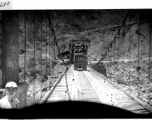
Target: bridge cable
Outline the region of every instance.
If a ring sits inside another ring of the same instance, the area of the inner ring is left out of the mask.
[[[140,10],[138,13],[138,18],[137,31],[138,39],[137,37],[138,41],[138,70],[137,68],[138,76],[138,82],[139,80],[139,76],[140,62]]]
[[[129,61],[128,59],[129,63],[129,80],[131,81],[128,89],[125,90],[131,89],[130,88],[130,87],[132,84],[131,77],[130,79],[131,73],[130,69],[131,65],[131,41],[130,37],[131,31],[131,26],[130,26],[129,39]],[[129,18],[130,24],[132,21],[131,15],[132,11],[130,9],[130,18],[129,16],[130,20]]]
[[[125,57],[124,59],[125,50],[124,45],[125,47],[125,22],[124,24],[122,34],[122,42],[123,40],[122,44],[123,48],[122,49],[122,63],[123,71],[123,76],[124,74],[124,70],[125,72],[124,68],[125,69],[124,67],[125,63]],[[122,77],[124,78],[124,76]]]
[[[66,86],[67,90],[66,91],[68,94],[69,99],[71,102],[71,97],[69,92],[69,88],[67,79],[67,75],[68,67],[65,69],[67,69],[65,73],[65,78]]]
[[[41,42],[40,40],[41,44],[41,77],[43,72],[42,69],[42,22],[43,24],[42,19],[42,15],[43,15],[41,10],[41,29],[40,27],[41,31],[40,29],[41,33],[41,40],[40,38]],[[42,96],[42,82],[41,85],[41,92],[40,99]]]
[[[36,32],[36,12],[34,11],[34,103],[35,101],[35,93],[36,95],[35,91],[36,93],[35,89],[35,85],[36,73],[35,72],[36,72],[35,68],[36,70],[35,66],[36,68],[36,34],[35,36]]]
[[[109,69],[109,63],[110,65],[109,60],[109,51],[108,49],[106,53],[107,57],[107,65]],[[108,71],[108,77],[110,77],[109,70]]]
[[[52,19],[48,11],[46,11],[47,15],[48,15],[49,23],[50,28],[54,37],[54,41],[56,45],[58,50],[58,54],[60,54],[60,49],[58,45],[57,39],[55,33],[52,23]],[[62,57],[61,55],[61,59],[64,65],[66,65],[63,58]]]
[[[151,66],[151,45],[152,31],[152,17],[150,15],[149,24],[149,81],[151,81],[150,78],[151,80],[150,75],[150,74],[151,70],[150,72]]]
[[[25,51],[24,56],[24,83],[25,81],[27,72],[26,74],[26,51],[27,53],[26,46],[26,42],[27,38],[26,33],[26,20],[27,16],[26,15],[26,10],[24,13],[24,22],[25,34],[24,47],[24,53]]]
[[[47,15],[45,13],[45,20],[46,18],[45,25],[45,31],[46,41],[45,46],[46,44],[46,69],[45,74],[47,75],[48,70],[47,67]]]
[[[108,49],[110,49],[111,47],[111,52],[112,52],[112,44],[114,43],[117,37],[117,35],[119,35],[121,29],[125,24],[125,22],[129,14],[129,13],[128,9],[127,12],[125,16],[119,29],[118,30],[118,31],[114,37],[114,38],[110,44],[109,45]],[[110,64],[111,64],[112,54],[112,53],[111,54]],[[123,64],[123,73],[124,71],[124,62]],[[124,39],[123,38],[123,43],[124,43]],[[124,48],[124,44],[123,45],[123,50]],[[123,58],[124,60],[124,56],[123,54]],[[123,51],[124,53],[124,50]]]
[[[114,38],[110,44],[109,43],[108,50],[110,46],[111,48],[111,45],[115,40],[118,34],[119,32],[120,34],[120,31],[123,26],[125,22],[127,17],[128,17],[129,13],[129,10],[127,10],[127,12],[123,20],[121,25],[118,30],[115,36],[114,37]]]
[[[46,12],[48,16],[49,24],[51,30],[54,37],[54,41],[56,45],[58,50],[58,54],[60,54],[60,48],[59,48],[57,40],[54,29],[53,30],[52,19],[49,13],[48,12],[47,10]],[[61,59],[64,65],[66,66],[66,65],[63,58],[62,59],[62,55],[61,54]],[[66,81],[67,83],[67,78]],[[55,46],[54,45],[54,47],[55,47]],[[54,50],[55,50],[55,49],[54,48]],[[54,57],[55,59],[55,56]],[[68,67],[67,68],[68,70]],[[67,72],[67,71],[66,70],[66,72]],[[68,90],[68,87],[67,88]]]
[[[113,43],[113,62],[114,68],[116,66],[115,63],[115,43],[116,39]],[[113,74],[115,75],[115,70],[113,71],[114,73]]]
[[[110,13],[112,14],[108,22],[108,26],[110,26],[110,23],[115,13],[115,9],[114,12]],[[104,53],[102,57],[100,59],[98,63],[102,61],[106,55],[105,54],[107,53]],[[105,34],[108,29],[107,27],[105,30],[105,32],[103,36],[103,40],[104,38],[104,36]]]
[[[50,60],[50,30],[48,28],[48,32],[49,44],[49,77],[51,72],[50,69],[51,65]],[[50,84],[50,77],[49,79],[49,86]]]
[[[110,23],[115,13],[115,10],[113,14],[113,15],[110,19],[109,24],[110,26]],[[105,52],[104,56],[103,54],[103,60],[105,56],[106,56],[107,52]],[[112,31],[112,35],[113,33],[115,31]],[[109,28],[108,26],[107,31]],[[109,44],[109,46],[110,46],[110,45]],[[108,48],[108,47],[107,46],[107,48]]]

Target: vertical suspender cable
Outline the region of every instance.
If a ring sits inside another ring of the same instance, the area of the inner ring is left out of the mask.
[[[34,100],[33,98],[33,103],[35,103],[35,77],[36,79],[35,72],[35,10],[34,12],[34,79],[33,84],[34,82],[33,87],[33,94]]]
[[[107,51],[107,56],[108,60],[107,58],[108,68],[108,74],[110,78],[110,68],[109,70],[110,65],[109,54],[109,48]]]
[[[52,20],[49,13],[48,12],[47,10],[46,12],[48,16],[49,22],[49,24],[50,28],[54,37],[54,41],[56,46],[58,50],[58,54],[60,54],[60,49],[58,45],[57,39],[55,33],[52,23]],[[63,58],[62,57],[61,55],[61,59],[64,65],[66,65]],[[55,56],[54,55],[54,57],[55,57]]]
[[[115,69],[116,66],[115,63],[115,43],[116,39],[113,44],[114,49],[113,47],[114,53],[113,51],[114,58],[114,62],[113,60],[114,65],[113,63]],[[115,70],[114,71],[114,78],[115,76]]]
[[[42,15],[43,15],[41,10],[41,75],[43,73],[42,68],[42,40],[43,42],[42,37],[43,39],[42,34],[42,24],[43,24],[42,19]]]
[[[56,59],[55,55],[56,51],[56,44],[54,42],[54,62]]]
[[[108,60],[108,69],[110,66],[110,60],[109,57],[110,59],[109,55],[110,56],[109,52],[110,54],[109,48],[107,52]],[[109,68],[109,74],[108,72],[109,76],[110,77],[111,77],[110,70]]]
[[[140,12],[138,12],[138,21],[137,25],[138,23],[137,28],[138,42],[138,72],[139,72],[140,64],[140,60],[139,62],[140,56],[140,33],[139,35],[140,31]],[[138,75],[138,81],[139,79],[139,74]]]
[[[47,53],[47,44],[48,46],[47,41],[48,43],[47,34],[47,17],[45,13],[45,17],[46,21],[45,20],[46,24],[45,22],[46,27],[45,25],[46,29],[46,35],[45,33],[46,39],[46,45],[45,43],[46,47],[46,73],[48,73],[47,65],[48,67],[47,60],[47,56],[48,58]]]
[[[115,45],[116,39],[113,44],[114,44],[114,64],[115,62]]]
[[[24,15],[24,22],[25,28],[24,26],[25,30],[25,37],[24,50],[25,50],[24,57],[24,81],[25,83],[26,73],[26,38],[27,40],[26,35],[26,10],[24,13],[25,17]]]
[[[131,27],[130,25],[129,39],[129,56],[128,54],[129,58],[129,61],[128,59],[129,63],[129,80],[131,80],[130,78],[131,74],[130,68],[131,66],[132,61],[131,60],[131,38],[130,40]],[[129,20],[131,26],[131,16],[132,11],[130,9],[130,18],[129,16],[130,19]],[[132,80],[131,83],[130,83],[132,86]],[[130,90],[130,86],[129,84],[129,88]]]
[[[124,37],[125,29],[125,25],[123,30],[122,34],[123,33],[122,37],[123,43],[122,42],[123,46],[122,50],[123,48],[122,53],[123,59],[122,57],[123,67],[123,76],[124,74],[124,61],[125,63],[124,56],[125,52],[124,47],[125,42],[124,44],[125,40],[124,39],[125,35]]]
[[[125,28],[126,20],[125,20],[123,25],[124,27],[123,31],[122,32],[123,36],[122,34],[123,46],[123,51],[122,49],[123,53],[122,51],[123,57],[123,61],[122,59],[123,63],[123,74],[126,74],[124,73],[125,69],[125,66],[124,68],[125,62]],[[129,15],[130,12],[128,10],[128,15]],[[127,19],[128,16],[126,18]]]
[[[151,35],[152,29],[151,31],[152,27],[152,22],[151,24],[152,20],[152,17],[150,15],[149,26],[149,81],[151,81],[150,78],[151,80],[150,76],[151,64],[151,37],[152,33]]]
[[[117,57],[118,65],[120,63],[119,58],[119,44],[120,38],[119,40],[120,36],[120,33],[118,33],[118,59]]]
[[[48,28],[48,33],[49,45],[49,77],[50,75],[50,71],[51,73],[50,68],[51,65],[50,60],[50,30]],[[49,79],[49,87],[50,85],[50,77]]]
[[[115,36],[114,37],[114,38],[111,43],[108,47],[108,50],[111,46],[111,45],[115,40],[118,34],[119,32],[120,34],[120,31],[123,26],[125,22],[127,17],[128,17],[129,13],[129,11],[127,11],[126,15],[122,22],[122,23]]]
[[[140,31],[140,16],[138,12],[138,29],[137,27],[138,31],[137,29],[138,33],[138,68],[139,66],[140,53],[140,51],[139,48],[140,50],[139,44],[140,46],[140,39],[139,41],[140,37],[139,33]]]
[[[104,55],[105,57],[106,63],[107,69],[108,67],[108,57],[107,50]],[[108,76],[108,68],[107,70],[107,78]]]
[[[41,33],[41,61],[40,59],[41,63],[40,62],[41,65],[41,77],[43,72],[42,69],[42,10],[41,12],[41,31],[40,29]],[[41,84],[41,89],[40,87],[41,91],[41,94],[40,97],[41,95],[40,99],[42,96],[42,82]]]
[[[109,26],[110,24],[110,23],[115,13],[115,11],[113,11],[111,15],[112,15],[107,23],[108,23]],[[100,58],[99,62],[98,63],[102,60],[104,60],[105,54],[104,55],[104,56]],[[105,33],[103,35],[103,39],[104,41],[104,36],[107,30],[108,30],[108,26],[105,30]]]

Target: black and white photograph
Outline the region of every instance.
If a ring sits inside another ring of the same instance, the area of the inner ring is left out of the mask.
[[[9,4],[13,5],[13,0],[11,2],[1,3],[0,10],[0,117],[2,120],[7,119],[9,120],[14,119],[31,119],[62,118],[148,118],[152,118],[152,45],[152,9],[148,8],[112,8],[102,9],[102,7],[98,9],[57,9],[30,9],[1,9]]]

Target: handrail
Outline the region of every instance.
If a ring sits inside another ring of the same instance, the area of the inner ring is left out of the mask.
[[[43,102],[39,102],[41,103],[46,103],[49,97],[50,97],[57,85],[61,80],[64,75],[67,71],[69,66],[65,68],[65,70],[58,79],[57,81],[56,79],[56,81],[51,89],[47,94],[48,95],[44,95],[47,96],[43,99],[45,100],[39,100]]]

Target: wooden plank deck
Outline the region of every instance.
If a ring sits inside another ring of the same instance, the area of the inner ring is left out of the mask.
[[[106,80],[101,76],[90,69],[88,70],[90,71],[75,71],[73,68],[73,66],[71,66],[65,75],[64,75],[59,83],[48,100],[48,102],[55,101],[66,101],[70,100],[79,101],[86,101],[95,102],[99,103],[106,104],[122,108],[123,109],[129,110],[136,113],[147,113],[149,112],[135,101],[128,96],[122,91],[114,86],[109,82]]]

